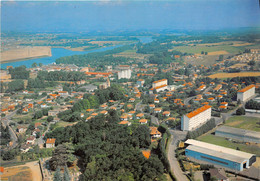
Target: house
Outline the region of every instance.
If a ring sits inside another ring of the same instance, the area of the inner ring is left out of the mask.
[[[145,115],[143,113],[139,113],[136,115],[136,119],[140,119]]]
[[[54,138],[48,138],[46,141],[46,148],[54,148],[55,147],[55,143],[56,139]]]
[[[40,106],[42,108],[46,108],[47,106],[45,103]]]
[[[80,116],[82,119],[84,117],[84,113],[81,113]]]
[[[48,112],[48,116],[55,116],[60,112],[57,110],[49,110]]]
[[[149,159],[149,158],[151,154],[151,150],[142,150],[142,153],[145,158]]]
[[[21,134],[25,132],[27,129],[25,126],[18,126],[17,128],[17,132]]]
[[[21,145],[20,149],[22,152],[23,153],[24,153],[28,152],[31,147],[29,144],[24,144],[22,145]]]
[[[138,122],[141,124],[147,124],[147,119],[142,119]]]
[[[28,144],[32,144],[32,146],[35,142],[36,138],[33,136],[31,136],[27,138],[26,143]]]
[[[86,118],[85,122],[86,122],[93,118],[94,117],[90,116]]]
[[[100,112],[100,114],[107,115],[108,113],[108,111],[104,110]]]
[[[211,179],[212,177],[216,178],[216,181],[229,181],[229,179],[226,175],[225,170],[222,168],[213,168],[209,169]]]
[[[157,127],[150,127],[150,134],[152,138],[160,138],[161,137],[161,133],[158,131]]]
[[[136,111],[131,111],[127,114],[131,115],[135,114]]]
[[[120,116],[120,120],[125,121],[129,120],[128,119],[128,115],[127,114],[123,114]]]
[[[132,104],[135,100],[135,98],[131,98],[130,97],[129,102],[132,102]]]
[[[126,125],[130,126],[131,124],[131,122],[124,120],[118,123],[118,124],[122,125]]]
[[[154,111],[154,113],[161,113],[162,109],[163,108],[155,108]]]
[[[170,115],[170,111],[164,111],[163,114],[164,116],[169,117]]]
[[[159,99],[155,98],[154,101],[154,103],[159,103]]]
[[[36,129],[37,127],[43,125],[39,122],[36,122],[34,126],[35,126]]]
[[[227,106],[221,105],[221,107],[220,105],[218,109],[221,110],[219,111],[227,109]]]
[[[67,91],[60,91],[57,93],[61,96],[68,96],[69,95]]]
[[[155,105],[153,104],[149,104],[149,108],[152,109],[156,108],[155,107]]]
[[[211,97],[207,99],[209,100],[208,101],[212,102],[216,99],[212,97]]]
[[[228,106],[228,102],[221,102],[221,104],[220,102],[221,106]]]

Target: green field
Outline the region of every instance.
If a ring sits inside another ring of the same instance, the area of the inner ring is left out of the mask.
[[[208,133],[206,134],[201,136],[196,139],[198,140],[209,143],[225,147],[235,149],[239,148],[240,151],[249,152],[247,153],[257,154],[255,155],[260,156],[260,150],[259,146],[255,145],[249,145],[237,143],[235,143],[226,139],[222,137],[215,136],[210,133]]]
[[[219,46],[178,46],[173,49],[179,51],[180,51],[184,53],[190,53],[197,54],[202,52],[200,51],[208,52],[223,51],[227,51],[229,53],[239,53],[239,51],[243,51],[245,49],[242,47],[235,47],[227,45],[221,45]]]
[[[256,131],[260,132],[260,118],[255,117],[239,116],[234,116],[230,118],[226,121],[225,125],[228,126],[234,127],[237,128],[245,129],[249,130]]]

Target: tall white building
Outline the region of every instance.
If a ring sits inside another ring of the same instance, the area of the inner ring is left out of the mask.
[[[131,78],[131,69],[126,69],[128,70],[122,70],[118,72],[118,79],[124,78],[129,79]]]
[[[237,94],[237,102],[238,100],[242,101],[245,101],[251,97],[255,95],[255,85],[250,85],[246,87],[245,88],[238,91]]]
[[[181,129],[184,131],[189,131],[193,130],[193,129],[198,127],[207,122],[211,117],[211,106],[207,105],[206,105],[202,107],[197,109],[194,111],[187,114],[183,116],[182,115],[181,122]]]

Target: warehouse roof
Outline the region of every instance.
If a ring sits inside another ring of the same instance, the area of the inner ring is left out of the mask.
[[[239,156],[233,155],[231,152],[230,154],[215,150],[209,148],[205,148],[193,145],[190,145],[185,149],[197,152],[208,155],[219,158],[226,160],[233,161],[231,162],[241,163],[245,161],[246,160],[248,159]]]
[[[225,132],[231,134],[242,136],[246,136],[260,139],[260,132],[252,131],[243,129],[235,128],[227,126],[223,126],[219,127],[216,131]]]
[[[219,153],[219,155],[223,156],[222,154],[224,154],[224,156],[223,158],[225,158],[225,155],[231,155],[239,157],[245,159],[250,159],[255,154],[252,154],[236,150],[233,149],[220,146],[208,143],[195,140],[191,139],[189,139],[184,143],[186,144],[193,145],[202,148],[202,150],[204,149],[208,149],[212,151],[216,151],[214,152],[215,154]]]

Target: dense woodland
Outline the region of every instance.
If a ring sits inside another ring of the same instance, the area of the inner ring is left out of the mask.
[[[1,123],[1,137],[0,135],[1,140],[0,145],[6,145],[11,141],[11,137],[9,132],[9,128],[7,127],[4,128]]]
[[[8,69],[10,74],[11,74],[11,78],[14,79],[28,79],[29,77],[29,73],[31,72],[26,70],[26,66],[18,66],[20,67],[10,68]]]
[[[61,71],[53,71],[49,72],[45,71],[39,71],[37,77],[39,80],[56,81],[79,81],[84,79],[85,78],[85,74],[83,72],[73,71],[69,72]]]
[[[56,138],[56,144],[60,144],[68,142],[74,144],[75,155],[79,157],[79,165],[82,170],[82,175],[80,176],[80,180],[161,180],[163,174],[165,170],[163,163],[156,154],[152,153],[149,159],[147,159],[141,154],[141,149],[147,149],[151,143],[150,138],[150,132],[148,127],[141,125],[135,129],[133,128],[122,125],[118,125],[119,117],[116,111],[110,111],[106,117],[100,115],[93,119],[87,122],[80,122],[74,126],[62,128],[57,128],[52,132],[46,134],[46,138]],[[51,160],[52,168],[62,167],[66,164],[72,163],[66,158],[66,162],[57,162],[59,156],[55,157],[58,153],[56,152]],[[155,152],[160,150],[158,147]]]

